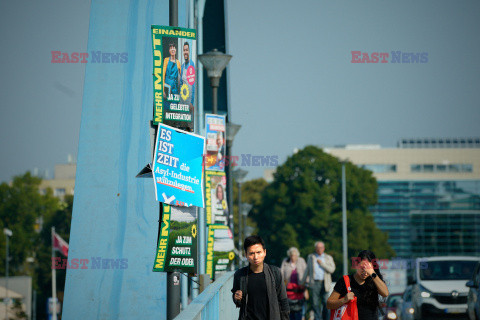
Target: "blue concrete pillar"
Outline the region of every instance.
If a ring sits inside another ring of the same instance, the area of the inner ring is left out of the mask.
[[[149,134],[149,122],[152,118],[152,54],[151,25],[168,25],[168,1],[138,0],[123,1],[113,0],[97,1],[93,0],[91,5],[88,50],[89,57],[86,66],[73,215],[70,238],[69,260],[78,259],[88,259],[78,269],[67,269],[67,274],[63,310],[63,319],[166,319],[166,274],[152,272],[158,232],[159,204],[155,201],[153,180],[136,178],[136,174],[151,160],[151,150]],[[185,2],[180,2],[180,27],[185,25]],[[114,63],[111,53],[126,57]]]

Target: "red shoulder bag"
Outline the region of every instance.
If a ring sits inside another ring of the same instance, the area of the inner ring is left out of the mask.
[[[332,310],[331,313],[330,320],[358,320],[357,299],[357,297],[354,297],[354,299],[343,305],[339,308],[335,310]],[[347,289],[347,293],[352,291],[351,290],[350,281],[348,275],[344,275],[343,277]]]

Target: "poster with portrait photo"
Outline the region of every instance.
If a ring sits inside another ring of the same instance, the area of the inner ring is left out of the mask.
[[[226,192],[226,176],[224,172],[216,171],[206,171],[206,195],[207,199],[206,208],[206,214],[207,224],[217,224],[228,225],[228,216],[229,216]]]
[[[194,130],[194,120],[196,81],[196,68],[195,63],[197,54],[196,45],[196,30],[190,29],[162,26],[152,26],[153,49],[154,75],[154,124],[163,123],[190,132]]]
[[[206,170],[220,171],[224,171],[226,162],[225,160],[226,148],[226,117],[221,115],[210,114],[206,114],[205,118],[206,130]]]

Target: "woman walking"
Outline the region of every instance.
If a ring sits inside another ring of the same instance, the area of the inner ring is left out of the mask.
[[[303,277],[307,267],[305,260],[301,257],[298,249],[292,246],[287,252],[288,258],[284,259],[281,266],[281,273],[286,286],[288,300],[290,308],[290,320],[302,320],[302,315],[303,307],[305,300],[305,288],[298,284]]]
[[[327,301],[327,309],[337,309],[357,297],[358,320],[378,320],[378,309],[380,308],[379,295],[383,297],[387,297],[389,293],[386,285],[376,263],[376,258],[374,253],[368,250],[364,250],[359,253],[358,258],[357,270],[354,274],[349,275],[351,291],[347,293],[347,289],[343,277],[337,282],[332,293]],[[374,269],[374,263],[376,268]]]

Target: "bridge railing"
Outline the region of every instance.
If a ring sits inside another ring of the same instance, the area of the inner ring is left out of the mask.
[[[235,307],[232,298],[231,288],[233,287],[233,281],[234,271],[226,273],[210,285],[179,314],[174,320],[211,320],[238,319],[239,309]]]

